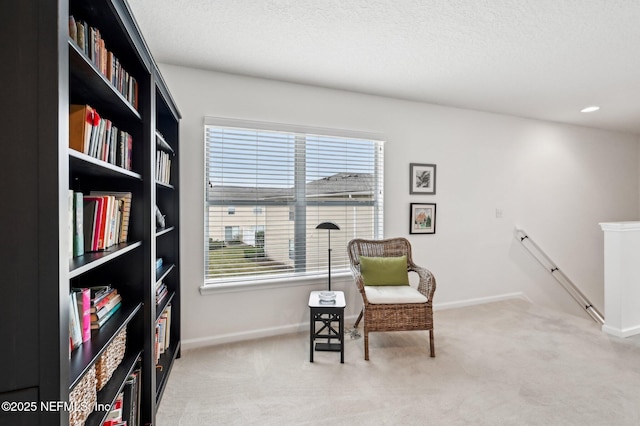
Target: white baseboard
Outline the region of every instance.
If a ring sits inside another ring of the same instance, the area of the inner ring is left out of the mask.
[[[463,300],[459,301],[442,303],[436,303],[433,307],[434,311],[441,310],[458,308],[489,303],[500,301],[515,299],[520,299],[525,300],[531,303],[533,302],[522,292],[515,292],[500,295],[485,297],[470,299]]]
[[[309,322],[295,324],[252,330],[227,334],[194,339],[186,339],[181,341],[181,350],[187,350],[222,344],[262,338],[301,332],[309,330]],[[351,324],[356,321],[357,315],[345,316],[345,328],[349,329]]]
[[[299,332],[308,331],[309,327],[309,322],[300,323],[239,332],[193,339],[186,339],[181,341],[181,349],[185,351],[203,347],[235,342],[249,340]],[[512,299],[522,299],[530,302],[530,300],[523,292],[517,292],[493,296],[478,298],[464,300],[439,304],[434,304],[434,311],[464,307]],[[350,329],[350,325],[356,320],[357,315],[345,316],[345,327]]]
[[[622,329],[612,327],[605,324],[606,325],[602,325],[602,331],[606,333],[617,337],[624,338],[630,337],[635,335],[640,334],[640,325],[634,327]]]

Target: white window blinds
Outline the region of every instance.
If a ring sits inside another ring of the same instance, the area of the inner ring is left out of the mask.
[[[328,266],[328,231],[315,229],[320,222],[333,221],[341,228],[331,232],[332,272],[348,269],[347,242],[354,238],[382,238],[383,223],[383,142],[378,140],[321,135],[310,132],[237,127],[206,124],[205,131],[206,190],[205,195],[205,278],[208,284],[326,274]]]

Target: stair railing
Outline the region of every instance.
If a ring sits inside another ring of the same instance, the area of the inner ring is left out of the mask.
[[[601,325],[604,324],[604,317],[591,303],[586,297],[546,254],[526,233],[525,231],[516,227],[515,232],[515,237],[533,256],[556,280],[579,305],[583,307],[592,319]]]

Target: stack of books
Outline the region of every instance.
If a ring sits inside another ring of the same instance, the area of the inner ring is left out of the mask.
[[[105,324],[122,305],[122,299],[116,288],[111,288],[111,286],[102,286],[100,287],[93,287],[92,290],[93,296],[91,300],[90,315],[90,329],[99,329]]]
[[[165,281],[161,281],[156,284],[156,305],[159,305],[165,298],[168,294],[168,290],[167,285],[163,282]]]

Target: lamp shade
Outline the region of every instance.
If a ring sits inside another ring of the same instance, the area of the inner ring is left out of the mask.
[[[319,229],[336,230],[340,230],[340,228],[337,224],[333,222],[327,221],[328,222],[323,222],[317,225],[315,229]]]

